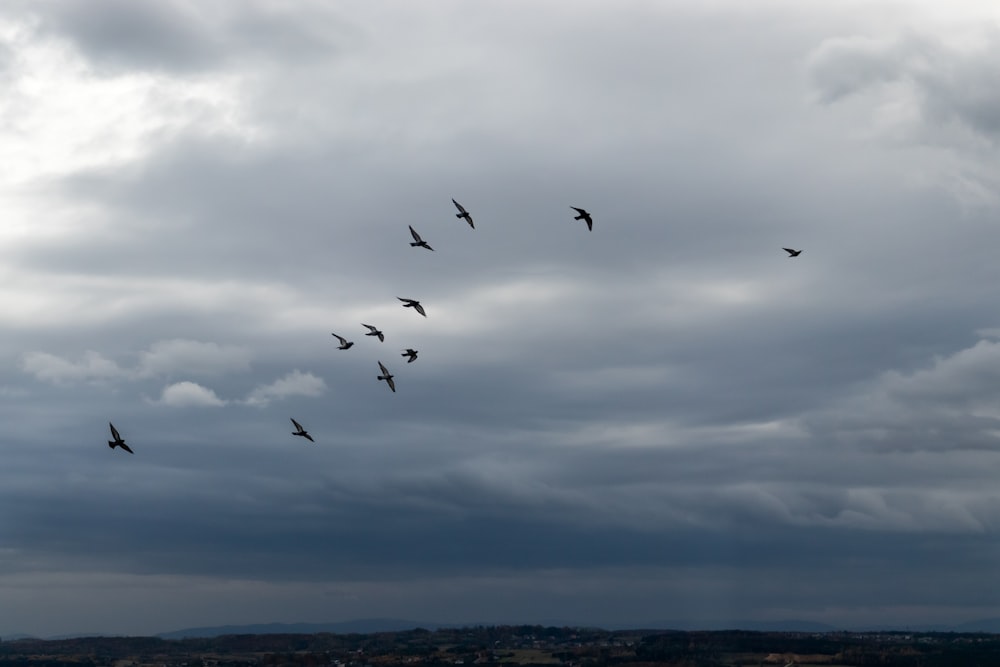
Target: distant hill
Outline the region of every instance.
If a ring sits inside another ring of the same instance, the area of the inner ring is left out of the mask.
[[[968,622],[953,626],[953,630],[957,632],[979,632],[996,634],[1000,634],[1000,618],[994,618],[990,619],[981,619]]]
[[[308,634],[325,633],[348,634],[354,633],[361,634],[380,632],[397,632],[421,628],[432,630],[461,626],[454,624],[424,623],[398,619],[361,619],[334,623],[275,623],[240,625],[232,625],[190,628],[162,633],[155,636],[166,639],[202,638],[229,635],[256,634]]]
[[[277,623],[217,626],[182,629],[155,635],[164,639],[202,638],[243,634],[305,634],[326,633],[347,634],[351,633],[364,634],[379,632],[397,632],[421,628],[432,630],[481,625],[499,625],[499,623],[479,623],[473,622],[461,624],[449,623],[420,622],[398,619],[362,619],[333,623]],[[710,630],[742,630],[764,632],[831,632],[842,628],[809,621],[691,620],[661,620],[644,623],[616,624],[582,624],[550,619],[536,624],[549,627],[593,627],[611,631],[636,629],[645,630],[680,630],[687,631]],[[508,623],[515,626],[522,623]]]
[[[646,623],[619,624],[601,625],[600,627],[609,630],[661,630],[706,631],[739,630],[762,632],[812,632],[823,633],[836,631],[842,628],[816,622],[796,620],[765,621],[753,620],[704,620],[670,619],[653,621]]]

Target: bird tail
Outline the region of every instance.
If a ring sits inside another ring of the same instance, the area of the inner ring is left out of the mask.
[[[108,444],[111,449],[115,448],[116,444],[116,443],[112,441],[108,441]]]

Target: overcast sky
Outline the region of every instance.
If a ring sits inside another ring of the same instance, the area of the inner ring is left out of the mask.
[[[432,622],[640,624],[658,619],[801,619],[835,624],[957,622],[1000,615],[1000,11],[987,2],[835,1],[445,0],[251,1],[13,0],[0,11],[0,444],[0,634],[91,632],[144,634],[202,625],[392,617]],[[110,420],[136,453],[109,450]],[[396,394],[376,378],[380,359],[396,377]],[[475,230],[456,217],[452,197],[473,213]],[[593,213],[593,232],[574,218],[573,205]],[[397,297],[420,299],[428,317],[402,307]],[[435,249],[411,248],[409,224]],[[364,335],[363,321],[384,330],[385,343]],[[293,416],[317,442],[291,436]],[[339,351],[332,331],[356,343]]]

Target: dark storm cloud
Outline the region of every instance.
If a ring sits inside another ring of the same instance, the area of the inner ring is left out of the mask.
[[[823,568],[858,553],[850,527],[792,529],[774,522],[774,508],[761,501],[769,494],[751,486],[737,493],[678,492],[661,498],[663,516],[642,526],[623,527],[600,507],[615,501],[615,494],[594,486],[587,500],[576,490],[511,479],[489,480],[478,473],[458,472],[404,478],[367,490],[343,478],[328,482],[308,477],[279,484],[244,474],[231,476],[225,495],[217,490],[219,475],[192,469],[162,469],[140,485],[130,481],[120,463],[108,463],[103,472],[91,466],[82,468],[110,489],[86,488],[83,475],[64,484],[61,494],[36,494],[10,530],[9,546],[54,562],[67,552],[86,554],[91,567],[113,571],[206,574],[277,578],[411,576],[418,573],[470,573],[497,568],[596,567],[615,565],[700,566],[731,563],[735,553],[746,568],[795,562]],[[891,558],[914,545],[934,542],[929,536],[908,530],[863,538],[865,559]],[[865,503],[840,501],[813,493],[793,511],[797,517],[836,516],[847,505],[861,515]],[[276,463],[275,458],[260,454],[258,461]],[[890,510],[902,514],[906,509],[893,502]],[[56,533],[49,529],[55,522],[65,527]],[[628,514],[629,508],[619,503],[615,508]],[[794,500],[795,492],[785,494],[785,502]],[[299,466],[284,464],[290,473]],[[215,478],[212,487],[201,483]],[[196,447],[182,450],[195,455]]]
[[[132,149],[36,170],[4,201],[33,213],[3,245],[5,335],[0,340],[5,445],[0,590],[22,610],[1,620],[76,631],[95,590],[129,610],[145,595],[164,604],[155,615],[108,611],[101,625],[146,633],[192,624],[369,616],[524,621],[527,613],[595,623],[672,616],[801,616],[838,622],[868,609],[904,611],[920,622],[990,610],[982,582],[995,575],[986,557],[1000,514],[990,481],[997,471],[993,294],[998,275],[994,216],[912,176],[914,169],[955,166],[904,132],[892,149],[852,132],[875,105],[865,92],[918,73],[924,102],[954,81],[979,78],[981,64],[924,38],[838,39],[852,27],[836,13],[787,27],[788,8],[749,13],[685,11],[641,5],[449,5],[363,4],[343,20],[314,5],[287,14],[273,5],[97,5],[91,18],[80,4],[44,5],[37,49],[66,37],[109,94],[132,95],[130,73],[146,73],[149,126],[128,137]],[[114,422],[136,454],[108,450],[108,421]],[[937,114],[975,125],[974,114],[919,106],[921,122]],[[379,359],[396,375],[396,394],[375,378]],[[963,169],[986,155],[958,141]],[[452,197],[470,208],[477,229],[456,218]],[[573,219],[573,205],[594,213],[594,232]],[[397,296],[420,299],[429,317],[401,308]],[[412,224],[436,251],[410,247]],[[317,441],[294,438],[290,418],[299,420]],[[364,335],[363,321],[385,330],[385,344]],[[421,350],[413,365],[400,356],[406,346]],[[338,351],[332,331],[356,342]],[[476,618],[488,598],[496,618]],[[790,260],[782,246],[805,249]]]

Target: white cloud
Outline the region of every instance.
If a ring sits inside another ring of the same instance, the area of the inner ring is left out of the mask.
[[[245,401],[249,405],[263,407],[267,405],[273,400],[286,398],[292,396],[308,396],[313,397],[322,395],[326,389],[325,382],[320,378],[310,373],[303,373],[297,369],[270,384],[258,386],[250,393]]]
[[[182,381],[168,386],[163,389],[161,397],[158,403],[173,407],[217,407],[225,405],[226,401],[219,398],[214,391],[196,383],[188,381]]]
[[[87,351],[81,360],[76,362],[45,352],[30,352],[23,355],[21,369],[39,379],[56,384],[64,384],[76,382],[100,382],[125,377],[129,373],[112,360],[106,358],[94,351]]]
[[[140,353],[138,362],[133,368],[125,367],[95,351],[87,351],[81,361],[73,361],[50,353],[37,351],[26,353],[22,358],[21,369],[39,379],[57,384],[118,380],[134,380],[178,374],[219,375],[226,372],[249,370],[252,353],[244,347],[181,339],[154,342],[149,349]]]
[[[248,370],[250,366],[251,352],[244,347],[181,339],[157,341],[148,350],[141,353],[137,373],[143,376],[167,375],[175,373],[214,375],[229,371],[239,371]]]

